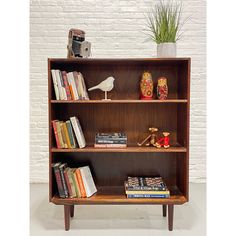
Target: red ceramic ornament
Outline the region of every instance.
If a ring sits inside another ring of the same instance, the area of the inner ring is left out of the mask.
[[[161,100],[163,100],[167,99],[168,94],[168,90],[167,79],[166,77],[160,77],[159,79],[158,77],[157,84],[157,98]]]
[[[141,100],[149,100],[153,99],[153,83],[152,76],[150,72],[144,71],[146,72],[143,72],[141,81],[140,82],[140,96]]]

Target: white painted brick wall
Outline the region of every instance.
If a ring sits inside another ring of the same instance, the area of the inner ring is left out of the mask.
[[[146,22],[144,15],[148,8],[154,4],[155,0],[132,0],[132,1],[120,0],[31,0],[30,15],[30,52],[31,56],[30,67],[30,95],[31,99],[30,104],[30,125],[31,131],[30,154],[30,177],[31,182],[48,182],[48,127],[47,122],[48,118],[47,101],[47,58],[52,57],[66,57],[66,50],[68,30],[71,28],[79,28],[86,31],[86,39],[92,43],[92,56],[97,58],[102,57],[155,57],[156,53],[156,47],[154,43],[150,41],[146,42],[146,37],[143,33],[144,26]],[[190,152],[190,181],[195,182],[205,182],[206,178],[206,76],[206,4],[205,0],[183,0],[183,18],[190,16],[190,20],[185,25],[183,29],[185,32],[183,38],[178,43],[178,56],[186,56],[192,58],[191,84],[191,122],[190,143],[191,147]]]

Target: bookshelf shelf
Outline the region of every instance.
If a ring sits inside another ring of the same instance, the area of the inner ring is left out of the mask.
[[[131,103],[136,104],[145,104],[168,103],[186,103],[189,101],[186,99],[169,99],[167,100],[75,100],[71,101],[63,100],[51,100],[51,103],[55,104],[59,103],[72,104],[110,104],[117,103],[124,104],[128,103],[127,104]]]
[[[91,197],[89,198],[71,198],[63,199],[56,196],[53,197],[52,200],[53,203],[61,205],[66,204],[70,204],[74,205],[81,204],[162,204],[175,204],[177,205],[185,203],[187,200],[176,187],[168,188],[173,191],[170,198],[162,199],[153,199],[155,198],[149,199],[142,199],[144,198],[137,199],[127,198],[124,191],[124,187],[122,186],[97,186],[98,192]]]
[[[157,153],[161,152],[168,153],[177,152],[175,153],[182,152],[187,152],[187,149],[184,147],[171,147],[167,149],[161,148],[160,149],[153,147],[137,147],[132,146],[134,147],[120,148],[102,148],[86,147],[82,149],[77,148],[75,149],[63,149],[53,148],[52,147],[51,152],[69,152],[67,153],[74,152],[80,152],[84,153],[89,152],[111,152],[134,153],[138,152],[139,153]]]
[[[49,128],[49,201],[55,204],[64,206],[65,216],[65,229],[69,231],[70,216],[73,216],[74,205],[91,204],[159,204],[163,206],[163,216],[166,216],[166,209],[168,209],[168,229],[173,230],[173,213],[174,205],[180,205],[189,201],[189,123],[190,101],[190,58],[159,58],[93,59],[78,58],[74,59],[61,59],[53,58],[48,60],[48,106]],[[98,192],[90,198],[59,198],[56,180],[51,164],[58,162],[66,162],[70,168],[75,168],[89,164]],[[109,100],[103,100],[104,94],[100,89],[89,92],[90,100],[74,101],[56,100],[51,74],[51,70],[57,70],[69,72],[78,71],[83,75],[87,88],[93,87],[109,76],[115,77],[114,89],[108,93]],[[161,176],[171,192],[170,198],[162,199],[145,198],[139,199],[127,199],[124,190],[124,182],[128,176]],[[53,120],[67,121],[74,116],[78,117],[83,130],[87,146],[82,149],[57,149],[52,123]],[[139,100],[139,84],[141,76],[144,71],[149,71],[152,75],[155,90],[157,78],[164,75],[168,81],[168,99],[163,101],[156,99],[156,90],[153,100]],[[95,134],[99,132],[125,132],[128,138],[127,143],[127,148],[94,148]],[[138,147],[137,143],[144,139],[148,133],[148,127],[157,127],[160,136],[163,131],[170,132],[171,147],[167,149],[151,147]]]

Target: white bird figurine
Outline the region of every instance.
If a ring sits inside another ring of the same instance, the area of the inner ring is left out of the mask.
[[[109,77],[97,85],[88,89],[88,91],[93,91],[91,90],[99,89],[105,92],[105,100],[109,100],[107,98],[107,92],[108,92],[112,90],[114,86],[114,82],[115,78],[113,77]]]

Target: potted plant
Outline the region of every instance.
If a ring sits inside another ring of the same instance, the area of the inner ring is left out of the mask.
[[[180,38],[181,34],[179,33],[181,26],[182,26],[180,22],[182,9],[182,3],[174,3],[171,1],[165,2],[161,0],[151,9],[147,15],[147,28],[148,34],[153,41],[157,44],[157,57],[176,57],[176,43]]]

